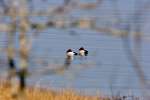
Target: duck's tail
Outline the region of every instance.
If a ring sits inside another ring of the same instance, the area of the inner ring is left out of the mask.
[[[88,51],[86,49],[85,51],[85,56],[89,55],[88,54]]]

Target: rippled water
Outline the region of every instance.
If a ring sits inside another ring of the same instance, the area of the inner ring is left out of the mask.
[[[123,93],[128,94],[129,92],[133,92],[133,94],[140,94],[140,87],[138,78],[136,73],[126,55],[122,46],[122,42],[120,38],[108,36],[99,35],[98,33],[84,32],[79,32],[77,36],[72,36],[67,33],[69,32],[62,32],[56,29],[49,29],[48,32],[44,32],[39,35],[33,42],[33,47],[30,53],[30,64],[29,68],[32,75],[28,79],[30,85],[33,85],[57,89],[70,88],[76,89],[77,91],[81,90],[85,92],[85,89],[88,94],[96,94],[98,90],[105,94],[111,94],[111,90],[114,93],[120,92],[122,95]],[[62,67],[64,65],[65,57],[65,50],[72,47],[76,52],[80,46],[84,46],[89,51],[89,55],[84,58],[76,57],[70,66],[62,71],[58,72],[51,72],[51,70]],[[148,58],[148,54],[144,54],[143,66],[142,66],[145,71],[146,76],[148,81],[150,76],[149,71],[148,64],[149,66]],[[143,50],[147,51],[150,49],[145,45]],[[3,66],[2,69],[6,69]],[[145,53],[147,52],[142,52]]]
[[[30,57],[29,70],[31,74],[28,78],[28,84],[31,85],[46,87],[54,89],[72,88],[78,91],[83,91],[89,94],[95,95],[99,90],[102,94],[111,95],[112,93],[116,94],[118,93],[125,94],[129,94],[133,93],[135,95],[141,95],[139,80],[135,71],[125,52],[121,38],[113,36],[101,35],[103,34],[95,32],[88,30],[83,30],[77,29],[77,33],[72,33],[71,29],[64,30],[51,28],[41,32],[38,36],[33,38],[33,42],[32,49],[30,53]],[[64,66],[65,58],[65,53],[68,48],[72,48],[73,50],[77,51],[82,45],[89,51],[89,55],[85,58],[75,57],[75,58],[70,66],[60,71],[52,71],[58,69]],[[147,52],[150,50],[149,41],[144,40],[142,43],[142,54],[140,57],[142,65],[143,70],[144,70],[147,81],[149,82],[150,77],[149,70],[149,61],[150,53]],[[5,47],[6,36],[3,32],[0,36],[0,43],[1,49]],[[0,56],[1,63],[3,63],[3,60],[6,60],[6,55],[1,53]],[[6,70],[5,64],[1,64],[1,73]],[[31,20],[47,20],[41,17],[38,19],[34,18]],[[18,43],[16,39],[16,47],[18,47]]]

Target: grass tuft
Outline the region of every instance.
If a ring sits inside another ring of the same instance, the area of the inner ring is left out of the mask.
[[[71,90],[72,91],[68,90],[59,92],[55,92],[50,90],[38,88],[30,87],[28,87],[24,93],[21,93],[21,92],[16,96],[17,95],[13,96],[12,95],[11,91],[11,87],[8,83],[0,82],[0,100],[103,100],[100,97],[96,96],[86,96],[80,95],[76,93]]]

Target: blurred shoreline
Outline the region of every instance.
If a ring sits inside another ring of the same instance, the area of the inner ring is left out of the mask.
[[[55,92],[49,89],[31,87],[27,87],[27,88],[24,93],[24,97],[20,92],[17,97],[13,98],[11,94],[11,87],[9,83],[5,81],[0,81],[0,100],[20,100],[20,96],[23,96],[21,100],[104,100],[100,98],[102,97],[96,96],[86,96],[76,93],[72,90],[64,90],[59,92]]]

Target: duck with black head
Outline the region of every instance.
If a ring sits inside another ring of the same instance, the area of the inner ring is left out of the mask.
[[[85,47],[81,47],[79,50],[79,55],[83,57],[83,56],[87,56],[88,55],[88,51],[85,49],[83,48]]]
[[[75,51],[74,53],[72,49],[68,49],[66,52],[66,56],[68,60],[69,59],[73,60],[74,56],[74,55],[78,55]]]
[[[66,55],[65,66],[69,66],[74,58],[75,55],[79,55],[75,52],[74,53],[72,49],[69,49],[66,51]]]

